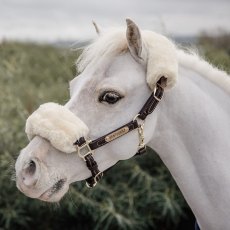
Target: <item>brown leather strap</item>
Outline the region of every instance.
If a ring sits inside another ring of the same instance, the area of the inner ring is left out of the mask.
[[[138,124],[136,120],[134,120],[122,126],[111,132],[106,134],[107,135],[101,136],[101,137],[90,142],[89,145],[91,150],[94,150],[116,139],[137,128],[138,128]],[[82,137],[73,144],[79,146],[83,145],[86,141],[84,137]],[[110,136],[110,140],[109,138]]]
[[[138,126],[138,124],[136,120],[132,121],[111,132],[89,143],[90,148],[93,150],[94,150],[116,139],[137,128]]]
[[[99,171],[97,163],[94,159],[92,155],[93,154],[90,154],[85,157],[85,159],[87,168],[91,171],[92,176],[87,179],[86,180],[87,185],[92,188],[93,187],[95,186],[98,181],[102,178],[103,175],[104,174]]]
[[[164,89],[166,85],[167,79],[165,77],[161,77],[159,81],[157,83],[155,90],[150,96],[147,101],[142,108],[139,113],[138,119],[139,117],[141,120],[145,120],[147,116],[153,112],[158,104],[162,98],[164,93]]]

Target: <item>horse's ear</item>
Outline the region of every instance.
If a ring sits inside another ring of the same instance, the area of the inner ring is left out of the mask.
[[[138,27],[132,20],[128,19],[126,19],[127,26],[126,35],[127,40],[128,44],[128,47],[131,54],[136,61],[141,61],[142,59],[142,55],[141,57],[142,51],[142,40],[140,31]]]
[[[101,30],[99,26],[97,25],[95,21],[92,21],[92,22],[97,34],[100,36],[101,34]]]

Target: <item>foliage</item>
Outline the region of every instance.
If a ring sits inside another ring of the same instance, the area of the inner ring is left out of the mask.
[[[121,162],[106,173],[101,183],[95,188],[91,190],[87,189],[82,181],[72,185],[68,194],[59,204],[52,205],[28,198],[18,191],[12,178],[14,162],[19,152],[27,143],[27,139],[24,133],[24,124],[27,116],[40,104],[50,101],[58,102],[64,104],[68,99],[68,82],[76,74],[75,70],[74,61],[80,53],[72,52],[68,49],[54,47],[47,45],[24,44],[3,42],[0,46],[0,152],[0,229],[34,229],[38,230],[81,229],[112,229],[178,229],[183,220],[189,221],[185,217],[191,217],[191,213],[171,176],[157,155],[150,149],[145,156],[137,157],[128,161]],[[219,59],[229,72],[230,65],[229,60],[225,59],[226,54],[229,59],[229,45],[227,50],[225,45],[219,48],[219,41],[211,47],[212,40],[203,37],[200,42],[204,48],[205,54],[216,63]]]
[[[218,34],[218,36],[212,36],[207,33],[204,33],[199,37],[198,42],[204,53],[204,55],[207,59],[207,60],[212,62],[213,64],[221,69],[225,70],[226,72],[230,73],[230,33],[220,30]]]

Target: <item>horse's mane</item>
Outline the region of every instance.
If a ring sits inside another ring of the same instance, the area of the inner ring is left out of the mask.
[[[83,52],[82,53],[78,59],[76,64],[77,64],[78,71],[81,72],[85,69],[88,64],[93,64],[100,58],[106,57],[106,58],[115,56],[128,51],[128,47],[125,33],[123,29],[117,28],[116,29],[112,29],[101,35],[100,35],[99,39],[96,40],[91,44],[84,48]]]
[[[198,73],[212,82],[216,85],[220,87],[228,93],[230,94],[230,78],[228,74],[226,72],[215,67],[209,63],[201,57],[198,54],[191,50],[187,52],[183,50],[179,49],[177,51],[179,65],[180,65],[186,68],[193,70]]]
[[[82,72],[88,64],[93,64],[102,58],[114,57],[115,56],[128,51],[128,47],[127,42],[125,30],[121,28],[116,28],[108,31],[107,33],[100,35],[99,39],[96,40],[85,48],[77,61],[77,65],[78,71]],[[177,57],[179,65],[183,66],[186,68],[193,70],[225,90],[226,92],[230,94],[230,78],[227,73],[213,66],[202,58],[196,53],[191,51],[187,52],[181,49],[177,48]],[[144,39],[149,40],[144,42],[151,42],[148,37],[151,33],[148,31],[143,31],[144,36],[143,37],[143,41]]]

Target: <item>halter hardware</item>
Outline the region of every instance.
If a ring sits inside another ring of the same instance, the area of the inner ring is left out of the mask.
[[[76,145],[76,149],[79,156],[80,157],[85,161],[86,161],[86,156],[90,154],[92,154],[95,152],[90,148],[89,143],[92,141],[90,140],[85,140],[87,141],[83,144],[79,146],[80,145]],[[81,153],[82,150],[86,150],[84,154]]]
[[[103,172],[99,171],[97,163],[93,157],[94,150],[128,133],[133,130],[137,129],[138,131],[139,139],[138,150],[136,154],[137,155],[143,154],[146,150],[146,145],[144,139],[144,121],[148,115],[152,113],[162,98],[164,93],[164,89],[168,80],[163,76],[157,83],[152,94],[150,96],[138,114],[134,118],[132,121],[116,129],[111,132],[92,141],[90,140],[86,140],[83,136],[73,144],[76,145],[76,149],[79,156],[81,158],[86,162],[86,167],[91,171],[92,176],[86,179],[86,185],[90,188],[94,187],[97,183],[103,176]],[[143,120],[140,125],[137,121],[137,119]]]
[[[86,163],[87,168],[89,169],[92,175],[92,176],[87,179],[86,180],[86,186],[90,188],[95,187],[97,183],[103,176],[103,172],[100,172],[98,168],[97,162],[94,160],[93,155],[94,152],[91,146],[89,145],[93,142],[90,140],[85,140],[84,136],[83,138],[82,136],[81,138],[74,143],[74,144],[76,147],[77,152],[80,158],[82,158]],[[81,151],[85,151],[84,152],[82,155]]]
[[[86,181],[86,185],[88,188],[92,188],[96,186],[97,183],[100,179],[101,178],[103,177],[103,172],[99,172],[98,174],[93,177],[93,183],[92,184]]]
[[[144,139],[144,123],[138,127],[139,140],[138,151],[145,149],[146,147]]]
[[[161,85],[157,84],[154,89],[154,90],[153,94],[155,99],[159,102],[161,101],[162,97],[157,96],[157,87],[163,87]]]
[[[138,128],[139,142],[138,148],[137,155],[144,154],[142,153],[146,152],[146,145],[144,139],[144,122],[143,120],[141,124],[138,123]],[[139,113],[134,117],[133,121],[137,121],[137,119],[140,115]]]

